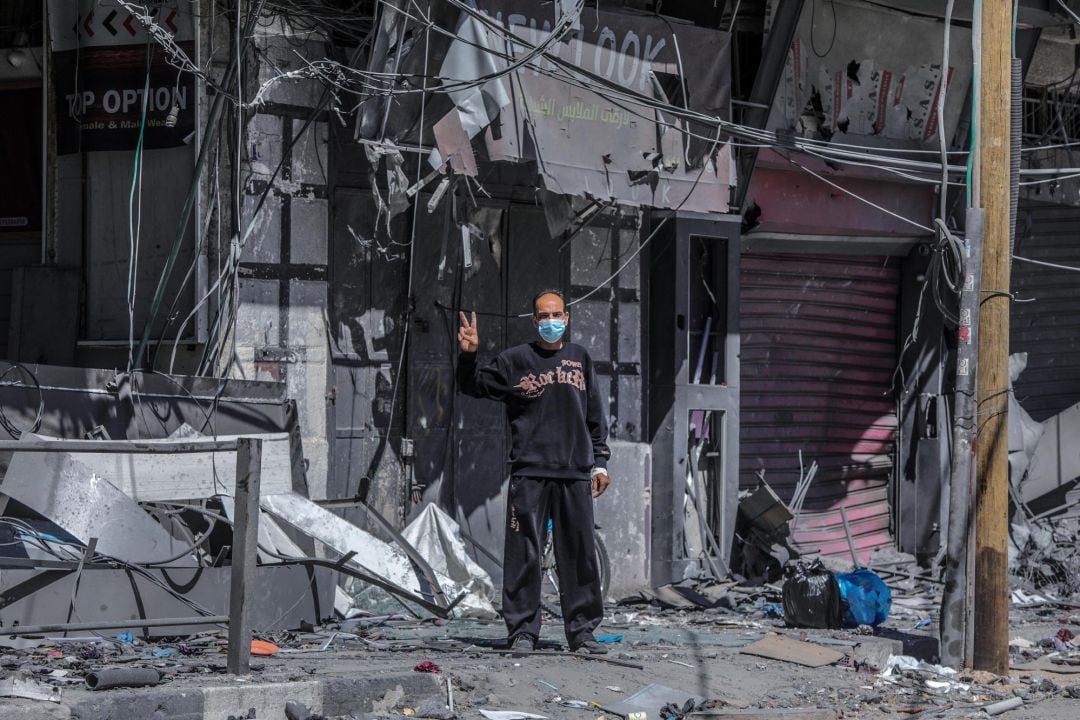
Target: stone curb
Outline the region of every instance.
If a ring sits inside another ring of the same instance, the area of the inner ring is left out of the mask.
[[[424,699],[444,694],[440,675],[411,672],[353,677],[334,675],[300,681],[280,680],[260,677],[253,681],[224,683],[202,687],[172,687],[168,685],[149,688],[113,690],[96,693],[77,689],[64,691],[64,702],[59,705],[41,701],[0,701],[0,717],[17,717],[21,720],[164,720],[226,720],[229,716],[244,717],[252,707],[258,720],[278,720],[285,717],[284,707],[288,700],[302,702],[312,711],[332,717],[344,715],[391,714],[399,703],[414,706]]]

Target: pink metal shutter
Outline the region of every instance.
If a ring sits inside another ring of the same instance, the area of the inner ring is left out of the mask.
[[[800,551],[850,557],[839,509],[845,507],[859,558],[865,560],[874,548],[891,546],[888,488],[893,471],[897,422],[891,379],[897,360],[899,258],[748,254],[741,257],[741,351],[740,486],[748,489],[757,485],[757,471],[765,469],[765,479],[786,502],[791,499],[799,478],[799,449],[806,468],[815,460],[819,468],[795,527],[794,543]]]

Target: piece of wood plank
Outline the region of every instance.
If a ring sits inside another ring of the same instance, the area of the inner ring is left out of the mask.
[[[814,668],[832,664],[842,659],[844,654],[820,645],[771,635],[743,648],[740,653],[793,663]]]

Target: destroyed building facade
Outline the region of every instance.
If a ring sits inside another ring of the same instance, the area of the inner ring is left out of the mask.
[[[296,409],[290,423],[242,423],[220,434],[294,433],[307,499],[363,500],[399,530],[432,502],[459,522],[469,551],[498,580],[498,564],[475,548],[501,548],[507,440],[502,412],[456,393],[454,328],[458,309],[478,311],[486,354],[532,337],[529,300],[540,285],[563,288],[572,302],[570,335],[596,358],[610,419],[615,489],[597,508],[617,587],[624,591],[710,572],[704,554],[726,569],[735,539],[737,494],[766,482],[785,503],[799,498],[793,547],[835,556],[895,547],[929,561],[944,550],[956,348],[965,322],[953,309],[957,249],[938,238],[941,133],[953,186],[944,199],[953,230],[963,227],[962,154],[971,145],[971,9],[954,17],[947,68],[942,63],[942,10],[919,2],[612,2],[436,1],[22,2],[0,7],[0,101],[6,109],[0,138],[9,157],[0,227],[0,356],[24,364],[0,377],[0,401],[15,428],[31,428],[39,410],[29,372],[47,387],[42,434],[77,438],[113,420],[112,438],[167,438],[184,423],[200,427],[196,409],[117,423],[112,415],[65,425],[99,391],[121,408],[139,399],[108,373],[57,368],[146,369],[135,385],[226,409],[233,391],[217,377],[279,384],[251,386]],[[1015,255],[1059,265],[1076,264],[1077,181],[1039,171],[1067,165],[1075,105],[1066,18],[1048,2],[1021,2],[1016,45],[1026,74]],[[1014,393],[1035,424],[1064,429],[1080,396],[1075,323],[1080,297],[1069,270],[1017,262],[1012,310],[1012,353],[1028,353]],[[1075,477],[1057,474],[1024,499],[1070,493]],[[1056,468],[1061,446],[1027,454],[1033,467]],[[351,525],[372,529],[363,508],[335,509]],[[79,401],[57,405],[58,388],[83,388]],[[181,377],[179,392],[149,371]]]

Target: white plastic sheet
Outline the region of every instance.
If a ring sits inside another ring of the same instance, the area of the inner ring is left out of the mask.
[[[447,577],[462,587],[468,594],[455,609],[455,616],[493,619],[497,614],[491,601],[495,592],[491,577],[467,554],[457,522],[435,504],[430,504],[401,532],[404,537],[432,567],[436,573]]]
[[[481,715],[489,720],[547,720],[546,716],[539,715],[520,711],[501,711],[481,709],[479,711]]]
[[[880,677],[886,678],[898,673],[911,670],[933,673],[945,677],[955,676],[959,674],[955,669],[939,665],[934,665],[910,656],[902,656],[890,655],[885,664],[884,670],[880,673]]]

